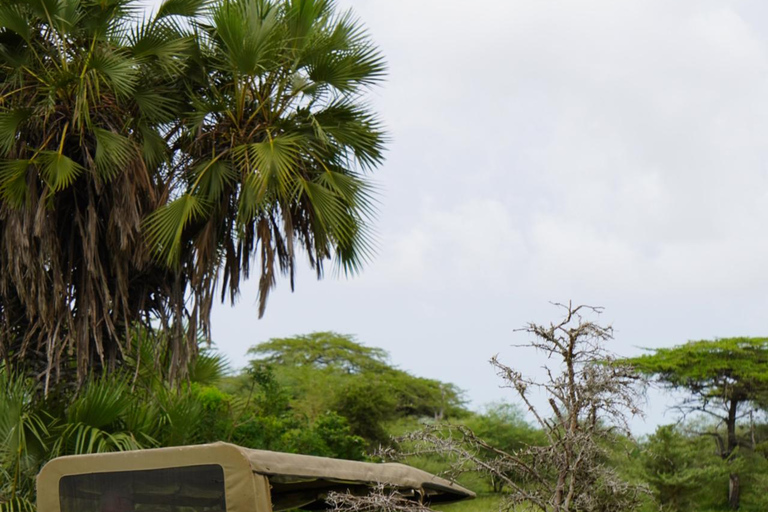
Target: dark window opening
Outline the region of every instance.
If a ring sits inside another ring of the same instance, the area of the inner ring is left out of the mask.
[[[224,477],[223,468],[218,465],[201,465],[186,467],[87,474],[66,476],[60,480],[59,489],[61,512],[226,512]]]

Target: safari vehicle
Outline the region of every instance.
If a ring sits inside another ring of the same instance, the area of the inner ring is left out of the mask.
[[[250,449],[225,443],[63,457],[50,461],[38,475],[38,512],[267,512],[293,509],[320,510],[328,508],[324,498],[332,491],[365,494],[380,484],[404,497],[428,504],[452,502],[473,497],[474,493],[449,481],[406,465],[387,463],[377,464]]]

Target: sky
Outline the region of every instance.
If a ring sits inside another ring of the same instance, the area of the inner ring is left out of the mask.
[[[516,401],[487,362],[494,355],[509,365],[540,376],[541,358],[512,346],[529,340],[526,334],[515,330],[530,322],[547,323],[561,314],[550,302],[586,303],[606,308],[599,320],[616,328],[611,350],[621,355],[636,355],[645,347],[666,347],[695,339],[768,335],[765,315],[768,308],[768,54],[768,5],[762,1],[656,0],[474,0],[336,0],[340,9],[352,8],[388,59],[388,79],[369,96],[391,136],[385,163],[372,176],[381,189],[377,256],[359,277],[317,280],[309,270],[300,271],[293,294],[284,279],[272,294],[264,319],[257,319],[255,282],[246,285],[237,306],[216,306],[212,318],[214,343],[237,367],[245,363],[247,348],[267,339],[324,330],[352,334],[367,345],[385,348],[395,365],[416,375],[451,382],[464,389],[473,409],[498,400]],[[646,406],[647,416],[632,423],[635,433],[649,433],[657,424],[675,421],[667,395],[653,391]]]

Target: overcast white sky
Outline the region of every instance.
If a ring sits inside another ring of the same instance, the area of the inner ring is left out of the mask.
[[[691,339],[767,334],[768,230],[768,5],[765,1],[653,0],[475,0],[338,0],[340,7],[353,7],[389,60],[389,80],[372,98],[392,137],[386,162],[375,176],[382,187],[378,258],[357,279],[315,281],[310,272],[301,272],[293,295],[284,281],[271,297],[264,320],[257,319],[252,285],[235,308],[220,306],[214,310],[213,331],[217,346],[239,366],[248,347],[272,337],[326,330],[355,334],[361,342],[389,350],[394,363],[414,374],[454,382],[465,390],[474,407],[507,397],[487,361],[494,354],[513,366],[535,371],[539,361],[509,345],[526,341],[525,335],[513,331],[528,321],[546,322],[560,314],[547,301],[569,301],[605,306],[602,320],[616,327],[615,351],[623,355],[638,354],[638,347],[670,346]],[[655,398],[646,424],[634,423],[638,433],[674,419]]]

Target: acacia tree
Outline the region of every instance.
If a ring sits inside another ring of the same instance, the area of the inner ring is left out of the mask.
[[[637,371],[671,389],[682,389],[691,394],[676,407],[684,413],[701,413],[715,419],[717,427],[725,426],[725,436],[716,429],[706,433],[715,439],[720,456],[725,460],[732,460],[739,445],[737,430],[738,420],[748,413],[750,404],[763,399],[768,391],[768,338],[741,338],[692,341],[676,347],[655,349],[653,353],[620,361],[631,366]],[[739,509],[741,491],[739,474],[732,470],[729,476],[728,501],[732,509]]]
[[[641,413],[636,405],[639,393],[631,374],[621,365],[609,364],[614,360],[603,344],[613,339],[613,328],[584,319],[584,313],[600,313],[601,307],[559,305],[566,313],[561,321],[547,325],[529,324],[522,330],[534,336],[526,346],[543,353],[556,364],[544,367],[547,378],[536,381],[495,358],[491,361],[506,386],[513,390],[534,418],[546,439],[539,445],[529,445],[508,451],[493,445],[463,425],[437,425],[406,436],[400,440],[409,448],[391,454],[400,458],[416,454],[434,453],[452,456],[454,472],[477,470],[491,475],[511,489],[509,506],[530,506],[544,512],[637,510],[643,489],[626,481],[617,471],[606,464],[609,455],[605,446],[616,440],[617,434],[628,433],[627,417]],[[545,407],[537,406],[536,392],[542,392],[548,400]]]
[[[256,358],[251,361],[251,368],[256,371],[266,365],[273,368],[278,379],[291,392],[293,409],[312,419],[333,410],[347,419],[354,433],[366,439],[372,448],[389,442],[390,436],[385,427],[387,423],[403,417],[422,418],[455,417],[465,412],[460,390],[452,384],[414,376],[393,366],[386,351],[358,343],[353,336],[330,332],[316,332],[287,338],[274,338],[253,347],[248,352]]]
[[[167,335],[157,339],[167,351],[172,379],[182,377],[197,347],[198,332],[208,333],[214,290],[234,301],[254,262],[258,278],[259,314],[263,314],[269,292],[280,273],[289,275],[292,287],[297,252],[301,249],[320,278],[326,262],[334,258],[345,272],[355,272],[366,259],[371,242],[365,225],[372,211],[371,189],[365,173],[381,163],[384,138],[377,118],[364,102],[364,90],[383,79],[382,57],[352,14],[336,12],[333,0],[167,0],[147,18],[138,0],[5,0],[0,9],[0,357],[34,375],[60,378],[74,368],[81,383],[87,373],[116,367],[131,348],[128,333],[138,322],[148,328],[162,327]]]

